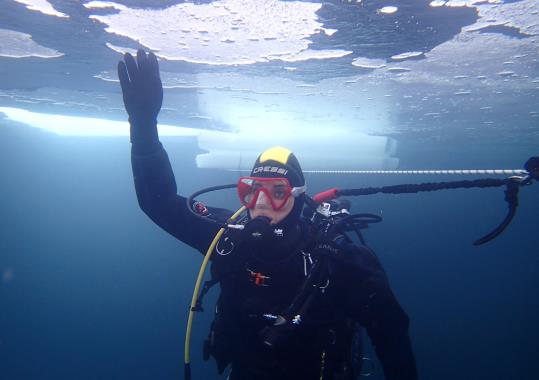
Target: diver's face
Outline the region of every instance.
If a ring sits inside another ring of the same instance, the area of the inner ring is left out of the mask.
[[[275,211],[272,206],[270,201],[267,196],[265,192],[260,192],[257,199],[256,203],[252,209],[249,209],[249,213],[251,218],[255,218],[261,216],[267,217],[271,220],[270,224],[276,224],[280,222],[286,218],[290,213],[293,207],[294,203],[294,197],[290,196],[283,207]]]

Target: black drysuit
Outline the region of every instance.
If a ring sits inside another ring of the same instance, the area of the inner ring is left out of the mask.
[[[213,253],[212,272],[220,280],[219,317],[214,321],[212,333],[213,353],[221,369],[231,363],[232,371],[229,379],[254,380],[315,380],[332,365],[331,351],[327,346],[335,343],[336,331],[346,320],[356,322],[367,330],[388,380],[412,380],[417,378],[415,362],[408,333],[409,320],[390,289],[386,275],[376,257],[368,248],[348,243],[341,244],[339,255],[329,261],[320,287],[324,287],[305,314],[300,325],[293,327],[271,348],[263,343],[270,317],[278,315],[290,304],[299,291],[316,254],[302,244],[306,236],[306,230],[300,220],[297,229],[286,244],[273,249],[278,260],[265,259],[256,255],[248,244],[233,246],[233,233],[226,241],[222,238],[217,247],[221,254]],[[153,152],[141,154],[132,153],[132,164],[137,195],[140,207],[155,223],[180,240],[204,254],[219,228],[215,224],[194,216],[187,208],[185,198],[178,195],[175,180],[167,154],[160,144]],[[230,216],[230,211],[209,208],[211,215]],[[323,379],[345,379],[336,374]],[[349,337],[341,335],[337,340],[346,341]]]

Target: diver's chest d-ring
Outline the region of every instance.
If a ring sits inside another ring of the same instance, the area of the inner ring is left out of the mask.
[[[227,236],[223,239],[219,239],[219,240],[215,248],[216,253],[221,256],[226,256],[228,255],[233,251],[235,246],[228,236]],[[224,243],[224,247],[222,246]]]

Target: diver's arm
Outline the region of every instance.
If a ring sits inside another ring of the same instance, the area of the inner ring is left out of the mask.
[[[218,229],[216,225],[206,220],[196,217],[187,209],[186,198],[177,195],[177,188],[173,172],[167,154],[161,146],[154,152],[144,155],[137,154],[133,145],[131,159],[137,198],[141,208],[155,223],[174,236],[185,243],[204,253]],[[210,217],[225,220],[231,215],[230,211],[221,209],[209,208]]]
[[[167,155],[158,139],[157,122],[157,116],[161,108],[163,96],[163,90],[159,74],[157,58],[152,52],[147,55],[144,51],[138,50],[136,61],[129,53],[125,53],[124,60],[118,63],[118,75],[120,80],[125,107],[129,116],[130,134],[132,145],[132,165],[137,196],[140,207],[154,222],[179,239],[202,252],[206,250],[213,235],[218,229],[214,224],[194,216],[187,208],[185,198],[178,196],[173,172]],[[209,210],[215,214],[220,210]]]
[[[383,368],[386,380],[415,380],[418,378],[416,364],[409,334],[409,318],[397,301],[389,286],[380,286],[377,291],[372,297],[370,305],[370,317],[366,324],[367,331],[379,359]]]
[[[391,289],[386,275],[378,259],[370,249],[363,246],[359,247],[352,244],[347,244],[345,249],[347,258],[353,258],[348,266],[351,286],[348,288],[347,305],[350,312],[367,330],[383,368],[386,380],[417,380],[417,371],[411,343],[408,331],[409,323],[409,318],[398,302]]]

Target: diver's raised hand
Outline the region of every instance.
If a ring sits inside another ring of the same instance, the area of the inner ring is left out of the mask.
[[[163,99],[163,89],[160,77],[158,64],[156,56],[151,52],[147,55],[145,51],[138,49],[136,60],[131,54],[127,53],[124,56],[124,60],[118,63],[118,75],[122,89],[124,104],[128,114],[131,127],[131,141],[134,143],[152,143],[157,141],[157,116],[161,108]]]

